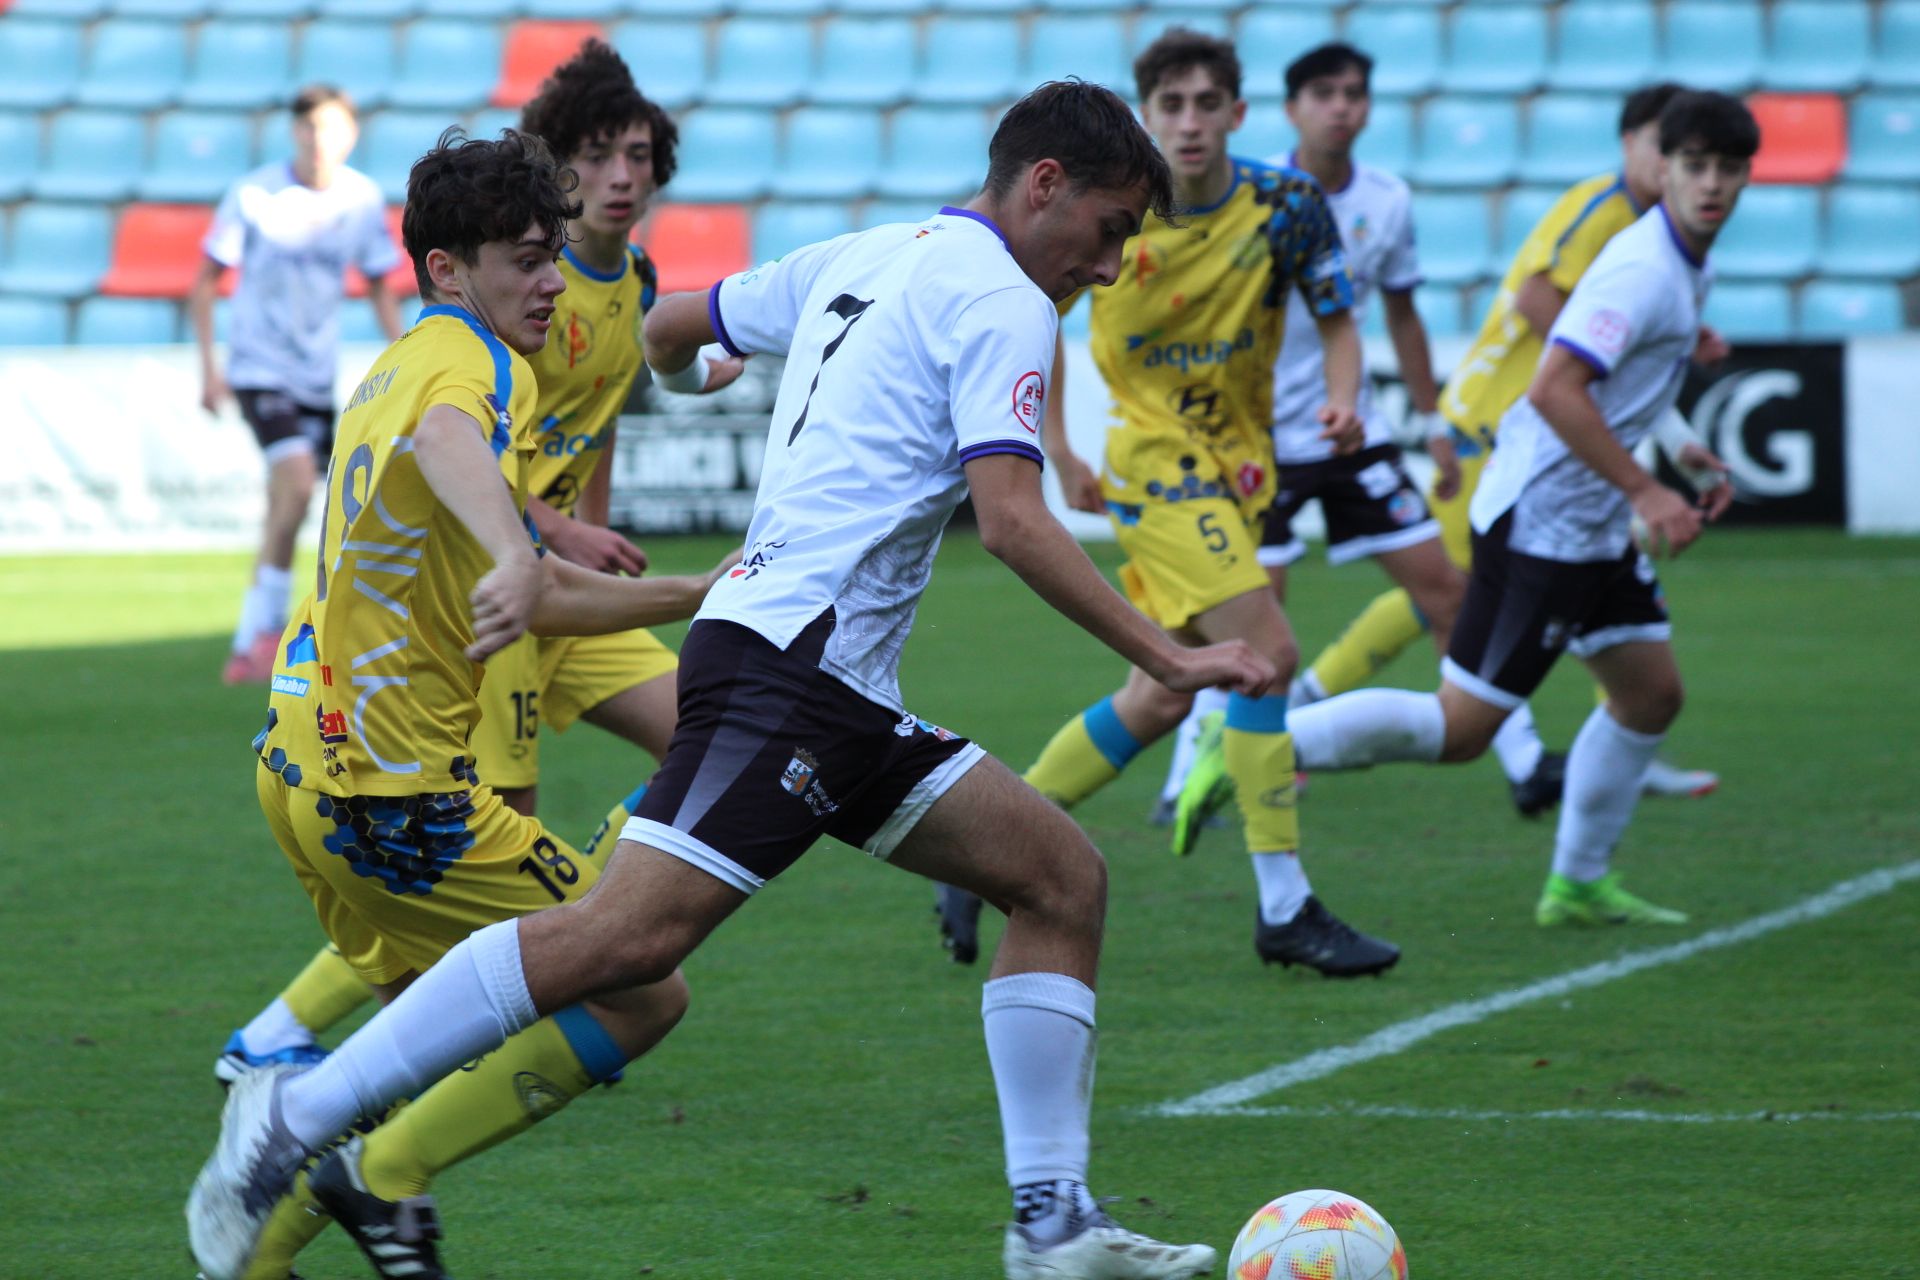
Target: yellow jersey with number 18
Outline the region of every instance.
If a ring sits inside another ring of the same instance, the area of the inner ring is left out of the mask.
[[[264,763],[290,786],[341,796],[389,796],[462,791],[477,782],[468,746],[483,669],[463,654],[473,638],[470,593],[494,560],[433,493],[413,455],[413,433],[429,408],[447,404],[473,417],[503,465],[504,480],[523,512],[537,390],[527,362],[459,306],[430,305],[410,330],[382,354],[353,393],[340,419],[329,469],[316,587],[288,623],[272,675],[268,722],[254,744]]]

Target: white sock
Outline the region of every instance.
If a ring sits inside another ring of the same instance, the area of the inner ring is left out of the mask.
[[[1270,852],[1251,855],[1259,893],[1260,916],[1268,925],[1280,925],[1292,920],[1300,911],[1311,892],[1310,884],[1297,855],[1293,853]]]
[[[1523,703],[1511,713],[1496,732],[1491,744],[1509,781],[1521,782],[1532,776],[1545,750],[1529,706]]]
[[[507,920],[479,930],[450,951],[320,1065],[293,1078],[282,1091],[283,1119],[293,1134],[312,1150],[333,1139],[359,1117],[377,1115],[398,1098],[416,1096],[428,1085],[494,1048],[538,1019],[522,972],[516,920]]]
[[[1083,1182],[1067,1179],[1055,1179],[1015,1186],[1013,1198],[1015,1218],[1032,1242],[1040,1248],[1048,1248],[1066,1239],[1076,1219],[1084,1223],[1098,1211],[1098,1206]]]
[[[285,627],[291,579],[290,569],[266,565],[258,565],[253,583],[245,593],[232,644],[233,653],[248,653],[259,633],[270,632],[277,635]]]
[[[1189,713],[1176,730],[1173,755],[1160,797],[1168,802],[1177,798],[1192,768],[1197,752],[1197,743],[1202,717],[1213,712],[1225,713],[1228,697],[1227,691],[1209,688],[1196,693]]]
[[[1371,688],[1356,690],[1289,712],[1288,726],[1294,738],[1297,767],[1305,771],[1351,769],[1392,762],[1434,762],[1439,759],[1445,736],[1445,721],[1438,694]]]
[[[1619,725],[1603,707],[1597,707],[1586,721],[1570,749],[1552,866],[1553,871],[1576,881],[1589,882],[1606,875],[1613,850],[1637,806],[1641,781],[1665,734],[1642,734]]]
[[[1323,700],[1328,696],[1311,667],[1299,672],[1291,684],[1288,693],[1290,710],[1296,710]]]
[[[982,1010],[986,1042],[1002,1118],[1008,1182],[1016,1188],[1063,1179],[1084,1184],[1089,1156],[1089,1120],[1095,1056],[1094,991],[1075,979],[1062,974],[1026,972],[993,979],[983,986]]]
[[[277,998],[253,1018],[241,1031],[241,1040],[246,1052],[257,1057],[265,1056],[279,1050],[313,1043],[315,1037],[311,1031],[295,1017],[283,998]]]

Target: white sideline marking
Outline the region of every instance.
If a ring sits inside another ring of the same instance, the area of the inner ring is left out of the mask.
[[[1166,1116],[1220,1115],[1262,1097],[1376,1058],[1394,1055],[1443,1031],[1474,1023],[1517,1007],[1607,983],[1642,971],[1683,961],[1703,953],[1741,943],[1790,926],[1825,917],[1864,900],[1887,893],[1905,881],[1920,878],[1920,859],[1842,882],[1786,908],[1668,946],[1637,951],[1484,998],[1456,1003],[1384,1028],[1354,1043],[1321,1050],[1239,1080],[1152,1108],[1148,1113]]]
[[[1849,1112],[1837,1111],[1788,1112],[1767,1110],[1748,1112],[1699,1113],[1663,1112],[1640,1109],[1576,1109],[1572,1108],[1520,1111],[1351,1104],[1347,1105],[1300,1106],[1283,1105],[1227,1107],[1206,1114],[1219,1116],[1301,1118],[1379,1118],[1429,1120],[1507,1122],[1531,1120],[1553,1120],[1637,1122],[1679,1124],[1763,1123],[1768,1122],[1787,1124],[1818,1121],[1884,1123],[1920,1121],[1920,1111]]]

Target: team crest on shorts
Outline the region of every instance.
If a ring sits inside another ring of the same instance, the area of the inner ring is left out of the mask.
[[[1404,489],[1395,493],[1387,502],[1387,510],[1392,519],[1402,526],[1408,526],[1418,522],[1424,514],[1418,496]]]
[[[839,805],[828,796],[818,778],[818,761],[811,753],[802,748],[796,748],[791,758],[781,773],[780,783],[783,790],[804,801],[815,816],[825,816],[839,809]]]

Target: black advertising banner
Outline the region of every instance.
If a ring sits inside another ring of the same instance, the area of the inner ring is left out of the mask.
[[[1739,345],[1725,361],[1709,370],[1691,369],[1678,406],[1710,448],[1729,465],[1737,501],[1723,519],[1727,524],[1825,524],[1845,527],[1847,516],[1845,347],[1839,343]],[[1663,479],[1687,491],[1676,475],[1663,466]]]

